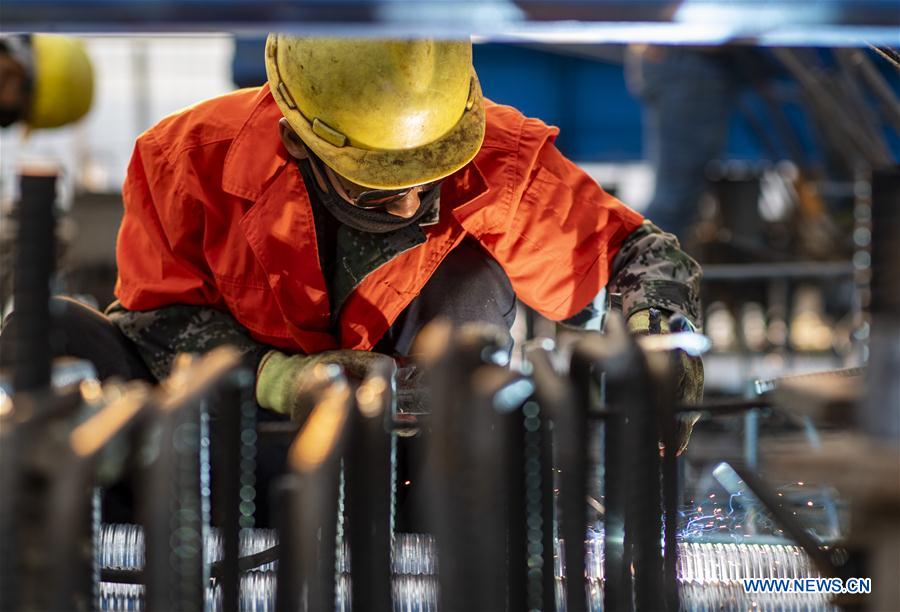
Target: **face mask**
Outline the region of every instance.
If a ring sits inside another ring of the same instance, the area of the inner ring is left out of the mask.
[[[408,218],[403,218],[379,209],[364,209],[351,204],[338,195],[329,184],[326,192],[320,189],[310,166],[308,160],[299,160],[298,165],[309,193],[314,194],[315,199],[323,206],[341,223],[356,230],[371,233],[386,233],[412,225],[420,221],[431,209],[439,199],[440,185],[420,195],[420,205],[415,214]]]

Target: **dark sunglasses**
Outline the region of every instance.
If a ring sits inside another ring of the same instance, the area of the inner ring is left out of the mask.
[[[349,194],[345,188],[340,188],[344,192],[343,196],[350,200],[353,205],[365,209],[373,209],[387,206],[404,198],[414,189],[420,188],[420,196],[426,194],[439,185],[441,181],[434,181],[430,183],[397,190],[373,189],[364,191],[354,197]],[[330,189],[337,190],[328,170],[320,159],[307,149],[309,153],[309,158],[316,171],[321,174]]]

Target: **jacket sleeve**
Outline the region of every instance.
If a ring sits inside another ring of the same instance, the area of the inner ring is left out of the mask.
[[[608,291],[622,294],[622,311],[626,317],[639,310],[652,307],[662,309],[670,313],[679,313],[684,315],[699,328],[702,323],[702,312],[700,300],[700,283],[702,272],[699,264],[683,251],[674,235],[665,233],[647,220],[626,238],[613,261],[612,276]]]
[[[255,373],[261,359],[272,347],[256,342],[242,326],[228,314],[207,307],[179,304],[143,311],[133,311],[125,309],[120,302],[114,302],[107,310],[107,315],[125,336],[132,341],[153,375],[159,380],[169,375],[175,356],[180,353],[202,354],[222,345],[232,345],[242,354],[242,362]]]
[[[159,145],[151,131],[138,138],[123,187],[124,215],[117,242],[118,278],[115,293],[118,300],[108,310],[108,315],[126,337],[132,341],[154,376],[161,379],[169,374],[175,355],[182,352],[200,354],[228,343],[241,351],[248,366],[254,371],[264,353],[271,348],[253,340],[248,332],[227,312],[203,253],[204,217],[202,203],[190,195],[188,186],[196,183],[193,171],[185,160],[174,161]]]
[[[481,225],[486,228],[477,235],[482,244],[505,270],[518,297],[526,304],[552,320],[563,320],[573,316],[589,304],[609,281],[612,262],[626,237],[642,224],[642,216],[605,192],[590,176],[561,154],[552,141],[555,133],[535,119],[526,119],[517,153],[516,176],[511,182],[505,205],[490,205],[490,215]]]
[[[176,303],[202,305],[217,305],[221,299],[203,253],[204,216],[201,203],[189,195],[187,186],[195,181],[188,163],[175,163],[159,145],[151,131],[138,138],[128,169],[123,189],[124,214],[117,241],[117,256],[118,276],[115,294],[123,306],[130,310],[146,310]]]

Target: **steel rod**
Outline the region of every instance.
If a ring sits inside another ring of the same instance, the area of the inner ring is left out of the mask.
[[[341,469],[341,459],[347,442],[348,424],[353,406],[352,394],[346,381],[339,374],[320,371],[327,386],[289,449],[288,462],[291,473],[282,492],[283,508],[281,512],[280,527],[284,535],[281,543],[283,556],[279,563],[279,588],[289,589],[290,597],[279,590],[278,611],[309,612],[334,609],[336,600],[336,557]]]
[[[18,225],[14,274],[15,282],[13,294],[16,320],[14,346],[13,388],[17,392],[38,390],[49,386],[51,373],[51,338],[50,287],[55,267],[56,251],[55,221],[56,177],[55,167],[34,166],[24,168],[20,177],[21,196],[15,212]]]
[[[391,439],[384,426],[390,412],[393,395],[391,388],[392,372],[382,369],[368,376],[357,391],[358,405],[351,418],[349,438],[345,460],[345,479],[347,523],[346,527],[352,558],[352,606],[354,610],[370,610],[374,612],[388,612],[392,610],[391,591]]]

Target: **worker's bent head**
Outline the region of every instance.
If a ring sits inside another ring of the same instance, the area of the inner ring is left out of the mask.
[[[270,89],[285,118],[296,139],[313,157],[313,164],[359,207],[401,197],[401,192],[419,189],[447,176],[466,165],[479,150],[486,129],[481,89],[473,66],[470,41],[411,41],[304,38],[270,33],[266,47],[266,67]]]

